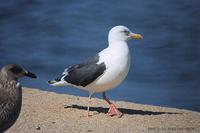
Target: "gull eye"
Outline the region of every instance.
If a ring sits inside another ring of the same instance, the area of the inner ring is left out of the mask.
[[[10,69],[12,73],[13,73],[17,74],[22,72],[23,71],[22,68],[18,67],[14,67]]]
[[[131,33],[127,30],[122,31],[126,34],[124,35],[128,35],[127,36]]]

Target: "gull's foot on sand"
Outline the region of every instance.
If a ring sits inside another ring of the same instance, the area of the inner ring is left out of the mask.
[[[119,118],[122,117],[123,113],[122,113],[118,110],[114,104],[111,104],[109,110],[108,111],[108,115],[111,116],[118,116]]]

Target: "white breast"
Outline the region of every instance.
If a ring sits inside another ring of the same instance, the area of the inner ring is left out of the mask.
[[[100,53],[100,61],[97,63],[100,64],[103,62],[104,62],[106,66],[106,70],[102,76],[100,77],[94,82],[86,87],[87,88],[91,91],[91,90],[94,92],[102,92],[113,88],[117,86],[124,80],[128,73],[130,65],[130,58],[129,49],[127,44],[117,44],[116,43],[117,47],[109,47],[101,52]]]

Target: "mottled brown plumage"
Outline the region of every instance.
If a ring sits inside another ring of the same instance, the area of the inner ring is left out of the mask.
[[[23,69],[23,68],[17,65],[13,64],[9,65],[7,65],[3,67],[0,71],[0,133],[5,131],[13,125],[17,119],[20,113],[22,101],[22,90],[21,86],[18,81],[18,78],[25,76],[31,77],[32,78],[36,78],[36,75]]]

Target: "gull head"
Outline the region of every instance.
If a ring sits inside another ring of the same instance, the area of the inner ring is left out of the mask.
[[[109,32],[108,39],[109,43],[112,42],[120,41],[124,41],[126,42],[131,39],[143,39],[142,35],[134,33],[125,26],[119,25],[120,26],[116,26],[112,28]]]
[[[3,73],[3,76],[9,79],[12,79],[17,80],[17,79],[22,77],[25,76],[33,78],[36,78],[36,75],[28,71],[27,71],[20,66],[16,64],[10,64],[5,66],[1,69],[0,73],[1,72],[2,75]]]

